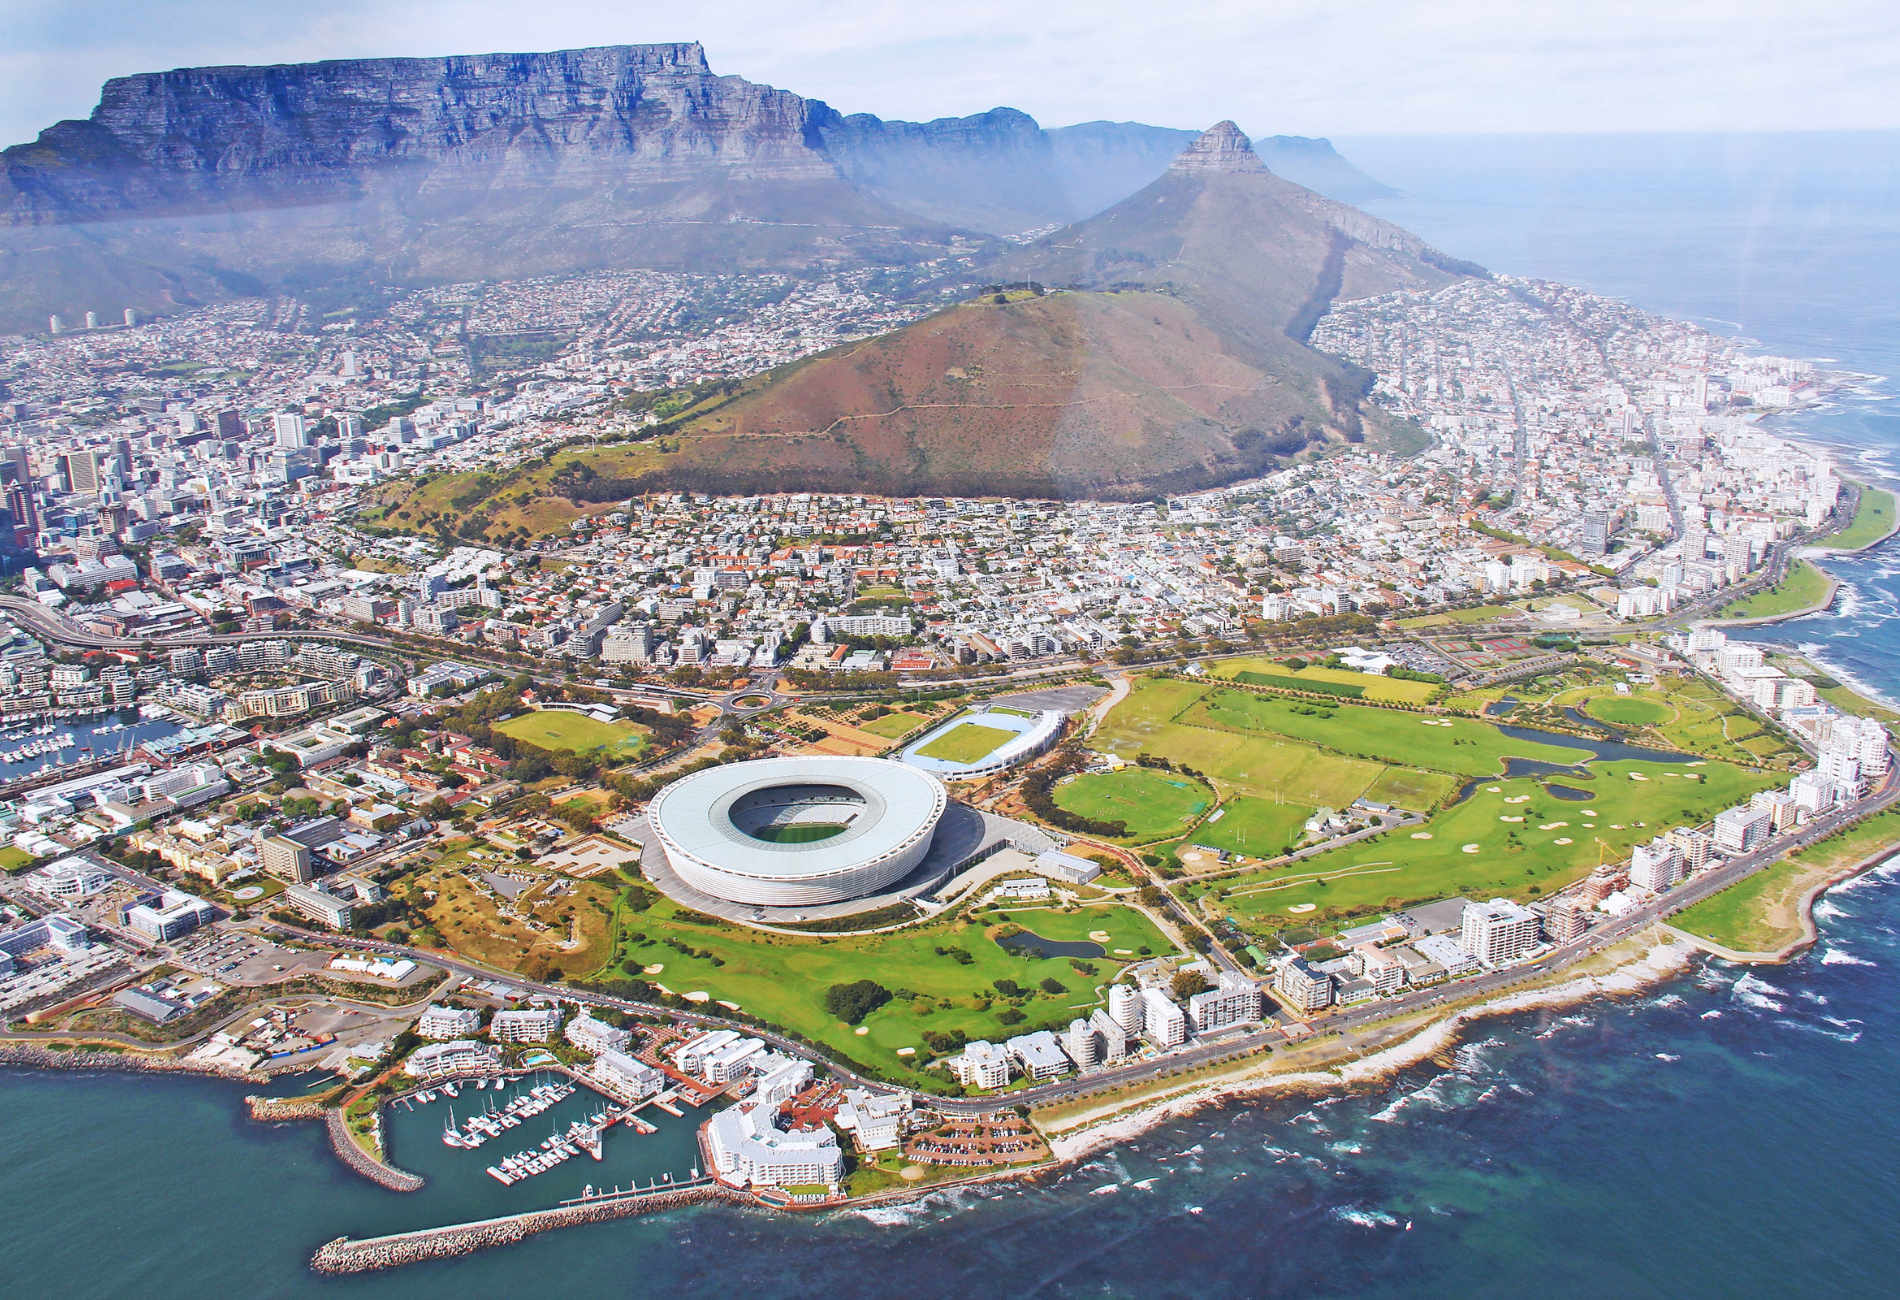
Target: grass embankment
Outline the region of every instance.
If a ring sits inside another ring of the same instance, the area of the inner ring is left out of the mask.
[[[989,727],[973,721],[965,721],[958,724],[915,752],[920,756],[946,762],[965,764],[975,763],[1016,738],[1019,733],[1009,729]]]
[[[606,751],[608,757],[618,760],[633,757],[646,747],[649,731],[635,724],[621,721],[601,722],[587,715],[561,710],[546,710],[526,713],[497,724],[493,729],[546,750],[582,753]]]
[[[1752,594],[1723,608],[1718,617],[1724,619],[1753,619],[1786,616],[1817,605],[1827,597],[1830,585],[1828,577],[1807,560],[1794,560],[1782,580],[1774,586]]]
[[[1150,920],[1135,908],[1113,903],[1080,906],[1074,911],[1034,908],[921,925],[885,935],[797,937],[695,922],[666,900],[629,919],[616,956],[621,973],[650,980],[679,995],[702,993],[839,1049],[857,1060],[895,1073],[911,1067],[897,1049],[909,1047],[922,1056],[925,1032],[961,1031],[968,1037],[996,1041],[1046,1022],[1066,1023],[1102,1000],[1097,987],[1112,981],[1121,963],[1174,950]],[[1082,973],[1067,959],[1038,960],[1016,955],[994,942],[1002,924],[1011,924],[1057,942],[1090,942],[1092,933],[1106,933],[1093,977]],[[864,1019],[863,1034],[827,1014],[824,995],[833,984],[870,979],[899,995]],[[997,978],[1012,980],[1030,994],[1014,1006],[994,990]],[[1040,989],[1043,978],[1063,986],[1059,994]],[[1012,1009],[1023,1019],[1006,1021]]]
[[[1466,625],[1485,622],[1517,612],[1509,607],[1497,605],[1484,605],[1477,607],[1447,611],[1440,613],[1399,620],[1398,626],[1408,630],[1418,630],[1435,626]]]
[[[1888,810],[1775,863],[1727,889],[1672,916],[1669,922],[1683,931],[1737,952],[1772,953],[1799,942],[1805,935],[1801,898],[1811,889],[1900,840],[1900,812]]]
[[[1848,527],[1835,534],[1820,539],[1818,544],[1845,550],[1857,549],[1871,545],[1893,531],[1896,519],[1896,502],[1893,494],[1879,489],[1868,487],[1862,489],[1855,517]]]
[[[1212,805],[1215,795],[1204,783],[1178,773],[1130,766],[1114,773],[1084,774],[1057,787],[1052,797],[1058,806],[1079,816],[1125,823],[1131,842],[1145,842],[1181,832]]]
[[[931,719],[923,715],[899,711],[856,725],[859,729],[890,740],[898,740]]]

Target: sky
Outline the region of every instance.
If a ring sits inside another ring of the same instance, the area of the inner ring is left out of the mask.
[[[695,0],[129,0],[0,0],[0,146],[29,140],[55,120],[88,115],[105,78],[180,66],[551,49],[655,41],[702,41],[713,69],[822,99],[842,111],[911,119],[958,116],[1008,104],[1051,126],[1103,118],[1196,128],[1230,117],[1251,134],[1352,135],[1900,128],[1900,6],[1892,0],[1182,0],[960,0],[954,5],[902,0]]]

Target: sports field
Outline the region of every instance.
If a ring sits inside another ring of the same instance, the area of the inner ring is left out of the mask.
[[[1083,774],[1055,789],[1052,796],[1059,807],[1081,816],[1126,823],[1130,840],[1148,841],[1180,832],[1213,803],[1214,795],[1202,782],[1176,773],[1129,766],[1118,772]]]
[[[1345,703],[1321,706],[1217,688],[1181,715],[1184,722],[1239,732],[1272,733],[1324,746],[1372,760],[1474,776],[1498,775],[1506,756],[1573,764],[1582,755],[1580,750],[1507,738],[1490,723],[1470,718],[1449,718]]]
[[[960,1029],[970,1038],[997,1041],[1048,1023],[1063,1025],[1102,999],[1096,987],[1111,982],[1123,963],[1175,950],[1138,909],[1117,904],[1084,905],[1072,912],[1022,908],[1007,915],[923,925],[886,935],[793,937],[730,926],[705,926],[681,921],[675,904],[664,899],[645,912],[626,916],[615,968],[594,973],[593,979],[627,976],[649,980],[679,994],[703,991],[777,1025],[791,1028],[901,1078],[911,1067],[896,1049],[924,1047],[923,1032]],[[1107,933],[1106,957],[1094,959],[1095,976],[1082,975],[1065,959],[1036,960],[1015,955],[995,943],[996,924],[1005,919],[1046,938],[1085,942],[1093,932]],[[864,1019],[865,1036],[829,1017],[823,1005],[829,986],[868,978],[900,995]],[[1009,1007],[993,990],[996,978],[1009,978],[1033,993],[1020,1009],[1026,1019],[1012,1027],[997,1018]],[[1037,987],[1043,978],[1055,979],[1065,991],[1053,995]],[[687,955],[663,942],[670,938],[693,950]],[[650,964],[664,968],[653,975],[641,973]]]
[[[635,724],[623,722],[602,723],[586,715],[558,710],[528,712],[498,724],[493,729],[545,750],[587,753],[604,750],[616,758],[632,756],[645,747],[647,731]]]
[[[1590,717],[1615,726],[1628,727],[1650,727],[1674,720],[1677,711],[1661,699],[1644,696],[1622,696],[1607,694],[1592,697],[1581,710]]]
[[[1589,801],[1558,800],[1531,777],[1483,782],[1469,799],[1437,815],[1417,830],[1402,830],[1324,853],[1287,867],[1246,874],[1219,883],[1229,894],[1225,904],[1239,919],[1271,927],[1292,924],[1291,906],[1313,902],[1320,911],[1300,914],[1307,924],[1357,910],[1392,907],[1449,896],[1530,898],[1580,879],[1600,862],[1625,859],[1633,846],[1677,825],[1698,823],[1778,782],[1720,762],[1620,763],[1593,764],[1594,779],[1562,778],[1562,784],[1594,793]]]
[[[972,764],[984,758],[1020,734],[1011,730],[984,726],[974,722],[962,722],[915,752],[920,756],[960,764]]]
[[[1303,824],[1315,812],[1312,807],[1296,804],[1284,804],[1253,797],[1241,797],[1224,804],[1219,820],[1201,824],[1192,837],[1195,843],[1254,858],[1269,858],[1280,854],[1287,846],[1297,843],[1303,835]]]
[[[859,729],[887,739],[896,740],[928,721],[927,716],[899,711],[856,725]]]
[[[1225,680],[1234,680],[1247,671],[1295,681],[1326,682],[1363,688],[1364,698],[1405,703],[1425,703],[1439,688],[1437,684],[1399,679],[1342,669],[1308,666],[1295,671],[1274,660],[1263,658],[1245,658],[1222,661],[1212,669],[1214,675]]]

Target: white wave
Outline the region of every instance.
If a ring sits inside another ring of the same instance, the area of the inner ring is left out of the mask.
[[[1682,1058],[1678,1055],[1660,1052],[1654,1054],[1656,1059],[1665,1062],[1670,1063],[1679,1062]]]
[[[1440,1091],[1440,1086],[1456,1076],[1449,1074],[1441,1074],[1422,1087],[1395,1099],[1380,1111],[1370,1116],[1372,1120],[1389,1123],[1394,1121],[1408,1107],[1414,1104],[1422,1104],[1438,1110],[1451,1109],[1451,1103]]]
[[[1337,1220],[1370,1229],[1381,1227],[1397,1227],[1400,1221],[1392,1216],[1380,1211],[1351,1206],[1333,1208],[1331,1215]]]
[[[1847,919],[1854,915],[1836,906],[1828,897],[1824,896],[1812,906],[1811,915],[1815,918],[1822,920],[1832,920]]]
[[[1685,1001],[1681,996],[1672,993],[1663,995],[1653,1000],[1650,1005],[1655,1008],[1668,1008],[1685,1005]]]
[[[1299,1154],[1283,1148],[1271,1145],[1267,1145],[1263,1148],[1266,1153],[1275,1157],[1275,1163],[1281,1163],[1288,1159],[1299,1158]]]
[[[1801,990],[1798,995],[1804,1000],[1820,1005],[1826,1005],[1828,1000],[1825,996],[1814,992],[1810,990]]]
[[[1363,1154],[1363,1148],[1356,1143],[1343,1141],[1329,1144],[1328,1149],[1336,1154],[1345,1155],[1354,1155]]]
[[[945,1198],[940,1195],[931,1195],[915,1202],[869,1206],[859,1209],[840,1210],[834,1217],[857,1217],[880,1227],[904,1227],[919,1224],[934,1218],[939,1209],[945,1208]]]
[[[1784,1004],[1774,999],[1788,997],[1786,993],[1751,974],[1744,974],[1731,989],[1731,998],[1740,1004],[1757,1010],[1780,1012],[1785,1010]]]
[[[1700,1018],[1707,1020],[1710,1019],[1721,1018],[1723,1013],[1719,1009],[1703,1012]]]
[[[1843,1019],[1824,1015],[1820,1018],[1828,1023],[1844,1030],[1850,1030],[1865,1025],[1863,1021],[1857,1018],[1849,1018]]]
[[[1824,1036],[1839,1042],[1850,1044],[1858,1042],[1861,1035],[1858,1030],[1847,1033],[1836,1032],[1814,1025],[1787,1019],[1776,1019],[1775,1024],[1799,1031]]]

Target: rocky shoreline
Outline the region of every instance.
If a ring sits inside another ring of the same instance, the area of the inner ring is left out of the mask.
[[[447,1258],[514,1243],[543,1231],[718,1202],[744,1206],[757,1204],[752,1197],[717,1184],[662,1191],[520,1214],[503,1218],[361,1240],[339,1237],[319,1248],[310,1260],[313,1271],[329,1274],[347,1274],[380,1270],[436,1259]]]
[[[191,1074],[261,1084],[270,1082],[269,1076],[256,1072],[144,1053],[131,1049],[120,1052],[79,1048],[60,1051],[33,1042],[0,1042],[0,1064],[40,1069],[85,1070],[105,1070],[146,1073]]]

